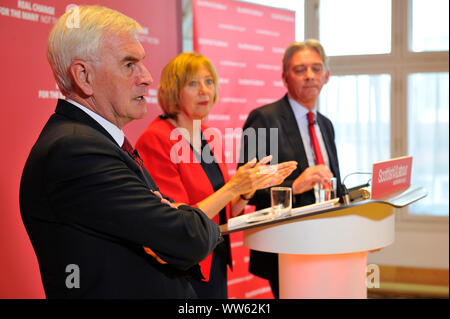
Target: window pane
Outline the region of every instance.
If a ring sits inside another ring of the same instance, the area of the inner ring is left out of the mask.
[[[323,89],[320,100],[320,112],[326,115],[333,123],[335,130],[337,148],[342,180],[350,173],[359,172],[366,172],[370,175],[357,175],[349,176],[345,181],[346,186],[350,188],[367,182],[371,177],[372,163],[390,158],[390,75],[386,74],[378,75],[361,75],[331,76],[329,82]]]
[[[410,46],[411,50],[415,52],[432,51],[449,51],[449,0],[411,0],[411,37]]]
[[[319,32],[321,43],[325,46],[328,56],[373,54],[385,54],[391,52],[391,0],[379,0],[375,1],[371,0],[321,0],[319,14]]]
[[[408,153],[413,156],[412,184],[426,188],[429,196],[409,206],[409,214],[449,216],[449,90],[449,73],[418,73],[408,75]]]

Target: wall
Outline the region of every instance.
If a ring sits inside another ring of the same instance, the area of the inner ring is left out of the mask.
[[[399,210],[394,210],[397,215],[395,240],[393,244],[383,249],[379,252],[368,255],[368,263],[372,263],[382,265],[411,267],[412,268],[424,268],[449,269],[449,236],[448,221],[436,220],[432,221],[425,219],[405,220]]]
[[[0,298],[43,298],[44,294],[37,261],[20,216],[19,207],[19,186],[22,170],[29,152],[43,126],[55,108],[57,98],[61,96],[57,88],[47,61],[45,50],[48,32],[55,21],[73,1],[65,0],[41,0],[37,3],[33,1],[1,0],[0,5],[0,36],[2,40],[0,89],[1,95],[0,117],[2,121],[0,132],[2,151],[0,173]],[[149,111],[145,119],[133,123],[126,127],[124,131],[133,143],[150,122],[160,111],[156,104],[156,89],[161,69],[170,59],[181,51],[181,9],[179,1],[113,0],[87,0],[83,4],[102,4],[122,12],[137,20],[145,28],[139,38],[148,54],[144,62],[152,74],[154,81],[148,92]]]

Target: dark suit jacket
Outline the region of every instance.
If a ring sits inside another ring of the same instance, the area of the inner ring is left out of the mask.
[[[176,209],[169,207],[149,190],[158,190],[149,174],[141,170],[134,160],[120,148],[110,135],[100,125],[84,112],[66,101],[59,100],[56,110],[43,129],[26,162],[20,185],[20,205],[22,217],[38,259],[45,292],[48,298],[188,298],[196,296],[185,277],[188,273],[197,268],[196,264],[205,258],[222,239],[217,225],[198,209],[184,205]],[[66,272],[66,267],[73,264],[79,267],[80,287],[68,289],[66,282],[74,273]],[[143,250],[143,245],[150,248],[167,264],[161,264]]]
[[[286,94],[283,98],[273,103],[257,108],[250,113],[245,123],[239,165],[241,165],[256,156],[259,160],[269,154],[273,155],[272,163],[279,163],[294,160],[298,162],[298,167],[280,186],[292,187],[294,181],[309,165],[298,125]],[[323,137],[329,159],[330,169],[338,182],[338,192],[340,188],[340,176],[333,125],[329,119],[317,112],[317,121]],[[278,276],[278,266],[277,255],[252,251],[250,261],[250,272],[267,279],[272,276]],[[270,206],[270,189],[265,189],[256,192],[250,204],[255,205],[257,210],[265,208]],[[314,190],[293,196],[293,207],[297,207],[315,203]],[[257,132],[256,143],[244,133],[247,128],[254,128]],[[277,129],[278,134],[270,134],[270,128]]]

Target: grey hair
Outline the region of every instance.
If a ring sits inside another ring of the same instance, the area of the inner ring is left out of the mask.
[[[318,40],[310,39],[303,42],[294,42],[289,45],[285,51],[282,62],[283,66],[283,70],[282,77],[284,78],[288,71],[291,58],[297,51],[308,49],[316,51],[320,56],[324,65],[326,70],[328,70],[328,58],[323,47]]]
[[[49,36],[47,43],[47,58],[51,67],[58,86],[64,95],[70,95],[74,88],[72,80],[69,71],[70,66],[73,61],[78,59],[83,60],[97,60],[99,53],[100,41],[102,37],[106,32],[119,33],[127,33],[136,36],[141,27],[134,19],[130,18],[119,12],[102,6],[75,6],[61,16],[51,30]]]

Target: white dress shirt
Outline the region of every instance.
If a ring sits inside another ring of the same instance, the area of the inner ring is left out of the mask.
[[[80,109],[86,113],[102,126],[113,138],[120,147],[121,147],[124,141],[125,133],[115,125],[99,115],[91,110],[80,104],[75,101],[68,99],[67,101],[69,102]]]
[[[307,114],[310,110],[308,109],[289,97],[288,98],[290,104],[295,116],[300,132],[300,133],[308,161],[308,165],[311,167],[316,166],[314,153],[308,129],[308,121]],[[328,155],[326,149],[322,134],[321,133],[320,128],[317,123],[317,113],[316,109],[313,110],[315,121],[314,128],[317,136],[324,160],[327,167],[330,168]],[[319,197],[317,184],[314,189],[316,200],[317,203]]]

